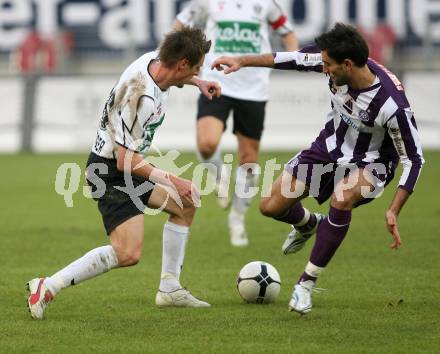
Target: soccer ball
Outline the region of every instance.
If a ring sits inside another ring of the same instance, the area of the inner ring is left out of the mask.
[[[271,303],[275,300],[279,293],[281,284],[281,280],[278,271],[271,264],[260,261],[256,261],[246,264],[240,271],[237,280],[237,289],[241,297],[248,303]]]

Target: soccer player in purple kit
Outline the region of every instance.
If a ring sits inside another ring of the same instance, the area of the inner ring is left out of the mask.
[[[211,67],[223,71],[227,74],[248,66],[269,67],[277,69],[322,72],[329,76],[329,86],[331,98],[331,110],[328,114],[325,126],[309,148],[300,152],[287,163],[284,171],[273,184],[270,196],[262,199],[260,205],[262,214],[293,225],[293,229],[282,246],[284,254],[294,253],[300,250],[311,236],[316,233],[316,237],[309,261],[295,286],[288,309],[304,315],[312,310],[311,294],[317,279],[333,257],[348,231],[352,215],[352,209],[373,200],[393,178],[399,159],[404,167],[396,193],[385,215],[386,226],[393,238],[391,248],[397,249],[401,244],[397,220],[399,213],[414,189],[424,161],[415,119],[405,95],[403,87],[395,75],[378,63],[368,58],[369,50],[366,42],[355,28],[338,22],[333,28],[315,39],[316,45],[310,45],[299,51],[248,56],[218,58]],[[311,195],[321,204],[330,198],[330,209],[327,217],[315,213],[311,213],[301,205],[301,199]]]

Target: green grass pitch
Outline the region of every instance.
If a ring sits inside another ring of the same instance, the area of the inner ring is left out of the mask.
[[[213,196],[206,196],[194,222],[181,281],[194,293],[212,304],[211,309],[159,309],[154,306],[154,297],[158,286],[161,261],[161,233],[166,216],[146,217],[145,241],[142,260],[136,267],[116,270],[62,292],[49,307],[43,321],[31,321],[26,306],[25,282],[36,276],[50,275],[92,248],[108,243],[95,203],[76,193],[73,199],[75,207],[67,208],[62,197],[54,192],[55,171],[62,162],[76,162],[83,168],[87,155],[0,155],[2,169],[0,188],[1,212],[0,218],[1,272],[0,352],[5,353],[82,353],[96,352],[109,353],[433,353],[440,353],[440,209],[439,200],[440,152],[426,152],[426,164],[416,190],[400,216],[399,224],[403,245],[397,252],[389,249],[392,240],[385,230],[384,214],[394,192],[400,172],[380,199],[354,211],[352,224],[348,236],[319,281],[318,286],[329,290],[314,296],[314,307],[310,315],[302,316],[286,311],[292,287],[307,262],[312,241],[297,255],[283,256],[279,250],[290,226],[259,216],[257,198],[253,202],[246,222],[251,243],[246,249],[233,249],[229,244],[226,220],[227,212],[218,209]],[[280,273],[282,282],[281,293],[275,304],[268,305],[245,305],[236,292],[235,279],[240,268],[251,260],[264,260],[274,265]],[[293,154],[279,153],[263,153],[260,162],[275,157],[279,163],[285,162]],[[313,199],[304,202],[311,209],[327,212],[328,204],[318,207]],[[193,154],[186,154],[178,159],[178,165],[195,160]]]

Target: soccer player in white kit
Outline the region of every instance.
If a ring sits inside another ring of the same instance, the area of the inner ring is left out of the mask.
[[[248,240],[245,225],[245,216],[251,201],[251,197],[245,197],[243,193],[258,184],[258,177],[249,171],[250,164],[257,164],[260,142],[263,130],[266,102],[269,96],[268,89],[270,69],[264,68],[248,68],[227,77],[221,73],[210,71],[210,64],[221,55],[259,54],[271,51],[269,32],[270,28],[280,35],[286,50],[292,51],[298,49],[298,42],[285,13],[276,0],[192,0],[177,17],[176,28],[186,25],[204,25],[206,35],[213,43],[210,53],[206,57],[202,78],[217,81],[222,85],[222,97],[208,101],[203,95],[199,97],[197,119],[197,144],[200,160],[210,166],[217,179],[216,189],[218,204],[225,209],[230,205],[229,190],[230,175],[223,167],[222,155],[219,146],[222,135],[225,129],[229,113],[233,111],[233,133],[237,136],[238,148],[238,167],[236,173],[232,203],[228,218],[231,245],[236,246],[247,246]]]
[[[247,66],[265,66],[279,69],[323,72],[329,76],[329,85],[332,109],[328,114],[326,123],[320,134],[308,149],[301,151],[286,164],[284,172],[273,184],[270,197],[263,198],[260,204],[262,214],[290,224],[294,227],[281,248],[285,254],[294,253],[302,249],[306,241],[316,233],[316,238],[308,263],[294,288],[289,309],[304,315],[312,310],[311,294],[317,279],[330,261],[348,232],[353,208],[372,201],[393,178],[399,159],[403,166],[403,170],[396,193],[385,215],[387,229],[394,239],[391,247],[396,250],[401,244],[397,221],[399,213],[414,189],[424,162],[417,125],[402,85],[396,76],[383,66],[368,58],[369,49],[366,42],[354,27],[338,23],[330,30],[315,39],[316,44],[291,53],[276,53],[257,56],[227,57],[220,58],[212,64],[220,70],[226,64],[225,74]],[[301,205],[301,199],[309,196],[315,197],[320,204],[330,199],[330,209],[327,217],[310,212]]]
[[[96,137],[87,165],[86,180],[92,188],[92,196],[97,202],[111,244],[94,249],[50,277],[33,279],[28,284],[29,292],[28,305],[32,318],[41,319],[47,306],[62,289],[79,283],[116,268],[136,265],[141,257],[144,235],[144,207],[160,208],[170,215],[164,226],[161,281],[156,297],[156,306],[209,307],[208,303],[196,298],[180,284],[179,278],[184,258],[187,240],[199,197],[199,193],[190,181],[174,176],[143,161],[143,154],[148,151],[156,130],[161,124],[165,115],[165,104],[171,86],[196,85],[208,99],[221,94],[218,83],[200,80],[197,75],[211,44],[201,30],[186,27],[167,34],[160,46],[159,51],[145,54],[128,66],[111,92],[105,106]],[[174,191],[175,198],[168,197],[170,192]]]

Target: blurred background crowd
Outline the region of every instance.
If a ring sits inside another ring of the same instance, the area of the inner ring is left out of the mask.
[[[185,0],[0,0],[0,104],[4,110],[0,119],[0,152],[31,151],[67,151],[86,150],[92,139],[104,100],[119,74],[128,63],[146,51],[156,48],[163,35],[172,28],[176,15],[185,5]],[[302,46],[311,43],[315,36],[328,29],[337,21],[352,23],[362,31],[370,46],[370,56],[388,67],[402,79],[422,130],[422,138],[429,147],[440,147],[440,127],[436,109],[440,93],[440,0],[277,0],[287,12]],[[285,149],[302,146],[314,136],[325,118],[323,109],[329,105],[324,91],[316,91],[315,81],[323,80],[314,75],[306,78],[299,74],[287,80],[274,73],[272,84],[272,106],[268,107],[268,125],[262,149]],[[181,115],[180,124],[190,131],[194,125],[196,93],[186,89],[170,103],[170,115]],[[190,150],[194,147],[193,137],[178,139],[172,136],[158,142],[164,147],[170,146]],[[295,132],[301,130],[306,133],[282,138],[286,129]],[[281,48],[279,37],[272,37],[274,51]],[[281,112],[290,111],[291,104],[296,117],[285,117]],[[177,127],[171,123],[167,128],[171,133]],[[312,116],[306,123],[303,118],[305,114]],[[224,144],[233,144],[226,136]],[[311,89],[315,97],[310,98]]]

